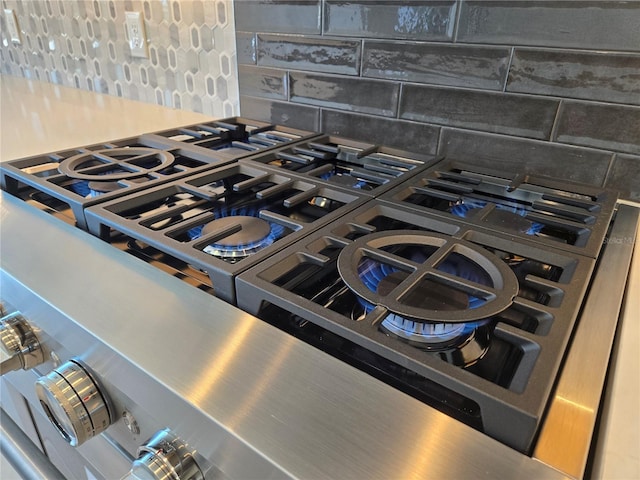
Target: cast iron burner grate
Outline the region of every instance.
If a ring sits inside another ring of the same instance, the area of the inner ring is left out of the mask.
[[[323,136],[317,138],[246,159],[245,161],[259,162],[280,168],[288,172],[300,175],[314,181],[322,180],[330,184],[360,191],[372,196],[376,196],[413,175],[423,168],[436,162],[437,158],[385,147],[332,136]]]
[[[3,163],[0,167],[0,181],[2,189],[49,212],[54,213],[69,223],[76,223],[81,229],[86,229],[85,208],[89,206],[182,177],[234,161],[190,146],[155,139],[147,135],[63,151]]]
[[[596,258],[600,249],[603,237],[613,214],[616,198],[611,192],[599,188],[531,176],[499,174],[494,171],[445,159],[435,166],[417,175],[381,196],[382,200],[449,218],[458,217],[468,223],[530,239],[543,244]]]
[[[446,219],[373,199],[341,219],[319,229],[238,276],[236,286],[239,307],[331,353],[421,399],[459,419],[518,450],[528,452],[536,434],[578,314],[586,283],[574,280],[588,278],[595,263],[593,259],[540,245],[465,223],[458,219]]]
[[[234,276],[317,228],[342,216],[366,200],[355,193],[291,178],[262,165],[258,168],[247,165],[233,164],[87,208],[86,213],[89,231],[107,241],[121,242],[121,236],[127,236],[184,262],[192,268],[205,272],[210,278],[215,294],[231,303],[235,302]]]
[[[177,144],[187,144],[210,151],[214,151],[225,158],[235,159],[244,157],[275,148],[282,147],[295,142],[311,138],[320,134],[239,117],[234,117],[221,120],[197,124],[154,133],[154,135]]]

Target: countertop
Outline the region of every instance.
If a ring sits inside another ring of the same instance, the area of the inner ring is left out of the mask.
[[[174,109],[15,77],[0,76],[1,133],[0,162],[48,152],[121,138],[211,119],[201,114]],[[611,479],[640,478],[640,459],[636,446],[640,444],[640,379],[638,375],[640,368],[640,298],[637,294],[640,289],[640,235],[635,239],[622,239],[636,244],[631,278],[627,286],[626,304],[614,353],[614,367],[610,375],[604,406],[605,414],[597,434],[596,457],[593,468],[593,477]]]
[[[0,76],[0,125],[1,131],[0,160],[3,161],[132,136],[182,125],[187,125],[212,119],[204,115],[77,89],[10,76]]]

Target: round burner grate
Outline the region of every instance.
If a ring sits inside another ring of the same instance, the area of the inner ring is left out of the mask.
[[[495,255],[469,242],[437,233],[400,230],[375,233],[359,238],[344,248],[339,255],[337,264],[340,275],[348,287],[359,297],[370,304],[382,306],[392,313],[407,319],[426,322],[447,323],[467,323],[491,317],[507,309],[518,292],[518,280],[512,270]],[[362,265],[372,261],[387,266],[388,272],[403,272],[403,275],[395,275],[395,285],[378,284],[385,287],[372,289],[362,274]],[[456,263],[467,263],[488,280],[482,283],[440,266],[451,265],[454,257]],[[425,284],[431,296],[447,295],[447,291],[453,292],[452,299],[442,299],[445,303],[454,301],[445,308],[437,302],[416,302],[414,298],[424,296]],[[464,293],[475,304],[471,307],[467,302],[460,302],[455,293]],[[396,253],[408,248],[421,253],[419,257]]]
[[[173,164],[175,158],[171,153],[153,148],[136,147],[134,148],[118,148],[89,151],[73,156],[61,162],[58,168],[59,172],[72,178],[90,181],[108,182],[129,179],[138,177],[167,168]]]

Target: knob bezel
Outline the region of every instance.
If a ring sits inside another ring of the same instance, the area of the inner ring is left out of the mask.
[[[139,447],[137,451],[138,458],[133,462],[132,472],[140,469],[153,478],[159,480],[204,480],[204,475],[194,457],[195,452],[189,449],[188,445],[168,429],[163,429],[154,434],[145,444]]]
[[[77,359],[71,359],[37,380],[35,386],[37,395],[47,417],[58,432],[71,446],[75,447],[80,445],[107,429],[115,419],[114,411],[111,403],[103,388],[89,368]]]
[[[2,374],[20,369],[27,370],[44,363],[44,351],[36,334],[26,319],[19,312],[15,312],[5,316],[0,320],[0,347],[10,358],[2,362],[0,370]]]

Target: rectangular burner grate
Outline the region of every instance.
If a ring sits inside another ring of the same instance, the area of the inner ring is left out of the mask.
[[[348,218],[326,225],[238,276],[236,283],[238,305],[245,310],[384,380],[522,452],[528,452],[536,434],[579,311],[586,284],[574,280],[588,278],[594,266],[594,259],[542,246],[526,240],[516,241],[510,236],[376,200],[371,200],[349,214]],[[437,304],[427,308],[446,316],[457,315],[451,304],[460,300],[460,291],[467,294],[460,314],[473,316],[473,308],[482,311],[482,302],[492,303],[491,291],[507,306],[488,317],[464,323],[478,328],[473,335],[480,337],[489,329],[489,343],[480,359],[459,361],[459,356],[474,355],[474,346],[467,342],[445,349],[438,343],[461,324],[426,323],[397,315],[390,309],[394,302],[387,292],[398,286],[404,277],[412,284],[400,297],[408,304],[423,304],[425,295]],[[466,264],[489,271],[493,268],[486,258],[499,262],[507,280],[503,286],[499,280],[484,281],[481,275],[461,273],[460,266]],[[359,289],[347,284],[354,278],[341,269],[353,262],[358,263]],[[433,262],[432,272],[422,277],[427,290],[421,287],[418,274],[408,267],[423,268]],[[351,249],[360,242],[368,242],[360,264]],[[445,290],[458,293],[457,298],[440,298]],[[380,266],[373,269],[359,268],[372,260]],[[434,252],[444,252],[438,261],[427,259]],[[430,240],[423,245],[415,239],[427,236]],[[435,343],[420,343],[425,339],[434,337]],[[366,299],[353,291],[365,291]],[[419,340],[413,335],[417,331],[424,337]],[[463,254],[474,260],[461,261]],[[424,246],[433,239],[435,247]]]
[[[352,189],[375,197],[427,166],[435,163],[438,159],[432,156],[418,154],[348,139],[330,136],[323,136],[253,157],[247,157],[244,161],[258,162],[277,167],[292,174],[303,176],[314,181],[321,181],[331,185]]]
[[[283,247],[362,204],[366,200],[355,193],[289,177],[274,169],[237,164],[233,164],[87,208],[86,214],[89,231],[105,240],[118,242],[123,235],[138,241],[141,249],[150,246],[184,262],[186,266],[207,273],[211,280],[215,294],[229,302],[236,302],[233,276],[270,256]]]
[[[56,214],[69,223],[76,223],[81,229],[86,229],[84,209],[89,206],[182,177],[229,163],[234,160],[186,145],[160,140],[148,135],[136,137],[62,151],[2,163],[0,167],[0,182],[2,189],[45,210]]]
[[[225,119],[176,128],[154,133],[153,135],[176,144],[188,144],[209,151],[213,151],[225,158],[234,159],[245,157],[261,152],[318,136],[320,134],[239,117]]]
[[[467,223],[488,228],[555,247],[595,258],[600,250],[606,230],[612,217],[617,197],[614,192],[595,187],[556,181],[548,178],[523,175],[498,174],[494,171],[450,160],[444,160],[435,166],[419,174],[381,196],[382,200],[449,218],[455,218]]]

